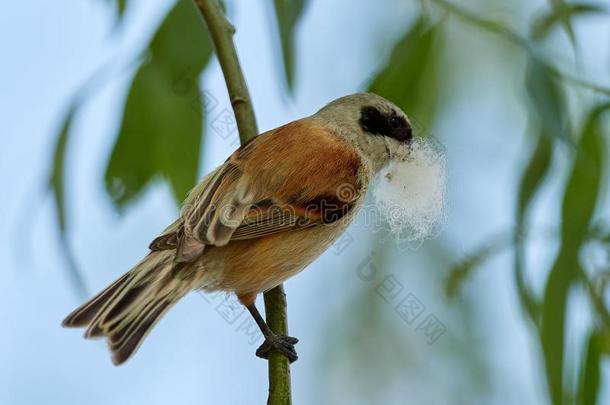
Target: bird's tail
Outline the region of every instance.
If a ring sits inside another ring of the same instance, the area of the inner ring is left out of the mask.
[[[186,277],[176,277],[172,251],[162,251],[151,253],[132,269],[94,297],[71,313],[63,322],[64,327],[86,327],[85,338],[106,337],[111,353],[114,365],[122,364],[135,352],[154,325],[176,302],[192,289],[193,280]]]

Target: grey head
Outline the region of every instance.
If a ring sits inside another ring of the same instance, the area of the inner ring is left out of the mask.
[[[407,115],[398,107],[388,100],[374,93],[357,93],[336,99],[325,106],[311,117],[320,121],[329,126],[339,135],[354,145],[361,154],[367,161],[374,172],[378,171],[390,160],[397,157],[400,147],[412,140],[412,129]]]

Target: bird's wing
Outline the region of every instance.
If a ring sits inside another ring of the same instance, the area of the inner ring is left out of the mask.
[[[362,191],[359,169],[361,164],[360,158],[353,148],[320,124],[310,119],[303,119],[278,128],[261,135],[239,149],[221,166],[207,176],[191,193],[185,202],[180,219],[150,244],[152,250],[177,249],[177,261],[189,261],[201,254],[205,245],[223,246],[231,241],[255,238],[286,231],[325,224],[339,220],[350,210]]]

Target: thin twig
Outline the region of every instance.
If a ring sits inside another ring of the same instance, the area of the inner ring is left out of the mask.
[[[243,76],[233,40],[235,29],[225,17],[216,0],[197,0],[195,1],[205,21],[213,43],[217,57],[223,73],[236,119],[241,143],[245,143],[258,135],[256,120],[245,80]]]
[[[256,121],[251,101],[232,38],[235,28],[228,22],[216,0],[194,0],[202,15],[212,39],[217,57],[224,75],[229,95],[236,119],[241,143],[244,144],[256,136],[258,132]],[[279,353],[271,352],[269,358],[269,390],[268,405],[291,405],[290,369],[288,359]],[[281,285],[264,294],[266,320],[271,329],[278,334],[287,335],[287,324],[286,297],[282,285]]]

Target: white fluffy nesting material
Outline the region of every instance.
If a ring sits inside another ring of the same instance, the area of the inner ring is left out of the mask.
[[[395,159],[382,170],[378,181],[373,190],[373,196],[375,204],[381,216],[388,224],[391,232],[398,244],[406,242],[421,242],[426,239],[433,237],[437,234],[446,217],[447,195],[446,183],[447,179],[445,153],[442,145],[430,139],[417,138],[399,154],[404,158]]]

